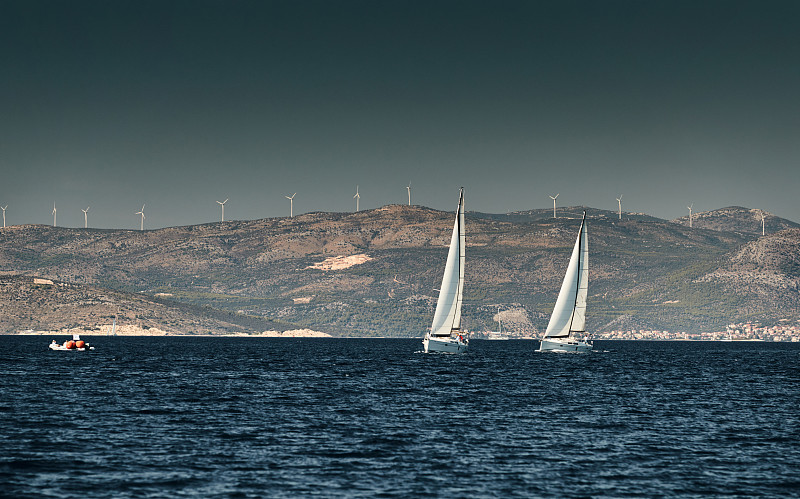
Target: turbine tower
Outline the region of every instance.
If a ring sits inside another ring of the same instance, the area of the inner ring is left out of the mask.
[[[692,228],[692,213],[693,203],[691,203],[687,208],[689,211],[689,227]]]
[[[57,225],[57,211],[56,206],[54,201],[54,204],[52,214],[54,218],[53,226],[56,227]]]
[[[143,231],[143,227],[144,219],[146,218],[143,212],[145,205],[146,204],[143,204],[142,209],[138,212],[137,212],[134,214],[141,215],[141,221],[140,230]]]
[[[623,196],[622,193],[619,198],[615,198],[618,202],[618,208],[619,220],[621,220],[621,200]]]
[[[88,208],[80,210],[84,213],[85,224],[84,229],[88,228],[88,218],[87,213],[90,207],[88,206],[86,207]]]
[[[221,207],[221,222],[224,222],[224,206],[227,202],[230,199],[226,198],[226,200],[222,202],[216,201]]]
[[[555,196],[556,197],[550,196],[549,196],[553,201],[553,215],[554,219],[557,218],[556,215],[556,200],[560,193]]]
[[[6,222],[5,213],[8,206],[7,204],[5,207],[1,207],[2,211],[3,219],[3,228],[6,228]]]
[[[759,210],[761,217],[762,232],[762,236],[766,235],[765,234],[765,216],[763,210]],[[4,225],[5,223],[5,218],[4,220]],[[2,209],[5,210],[5,208]]]
[[[296,191],[292,196],[285,196],[286,198],[290,200],[290,218],[293,217],[293,199],[296,195]]]
[[[358,213],[359,209],[359,205],[360,197],[359,191],[359,187],[357,184],[357,189],[356,193],[353,198],[356,199],[356,210]]]
[[[410,181],[407,187],[408,195],[408,206],[411,206],[411,198],[410,187],[411,183]]]

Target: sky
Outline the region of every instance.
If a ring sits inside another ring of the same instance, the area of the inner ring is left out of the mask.
[[[800,223],[800,1],[580,1],[403,1],[59,0],[1,0],[0,5],[0,206],[7,206],[7,224],[53,224],[52,207],[56,203],[59,226],[83,227],[86,206],[90,228],[139,228],[138,210],[145,204],[145,229],[219,221],[222,200],[227,220],[288,216],[290,195],[295,192],[294,215],[315,211],[354,212],[357,185],[362,210],[406,201],[410,182],[413,204],[454,211],[460,186],[464,186],[467,210],[495,213],[551,207],[550,195],[559,194],[558,206],[582,205],[615,211],[620,194],[624,209],[670,219],[686,215],[691,203],[695,213],[735,205],[759,208]]]

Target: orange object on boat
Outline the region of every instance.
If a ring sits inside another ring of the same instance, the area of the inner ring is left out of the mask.
[[[76,344],[75,341],[71,340],[70,340],[65,343],[65,347],[68,349],[72,349],[76,348]]]
[[[85,346],[85,342],[82,340],[77,340],[79,341],[75,342],[75,347],[78,348],[84,348]]]

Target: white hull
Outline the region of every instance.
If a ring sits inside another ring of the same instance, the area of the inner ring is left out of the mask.
[[[501,333],[495,332],[490,332],[487,336],[487,340],[501,341],[502,340],[509,340],[509,337]]]
[[[466,352],[468,348],[468,340],[461,341],[457,338],[430,338],[426,336],[423,340],[423,344],[425,353],[435,352],[446,353],[459,353]]]
[[[70,349],[62,345],[52,344],[50,344],[49,347],[51,350],[62,351],[79,351],[94,350],[94,347],[82,348],[72,348]]]
[[[564,340],[546,339],[542,339],[538,351],[543,352],[543,351],[564,352],[590,352],[593,347],[592,343],[588,341],[583,341],[570,338]]]

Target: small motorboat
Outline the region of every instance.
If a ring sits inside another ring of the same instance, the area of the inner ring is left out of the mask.
[[[89,345],[89,343],[81,340],[78,334],[73,334],[73,338],[64,342],[63,344],[58,344],[54,339],[49,346],[50,350],[67,351],[81,351],[94,350],[94,347]]]

